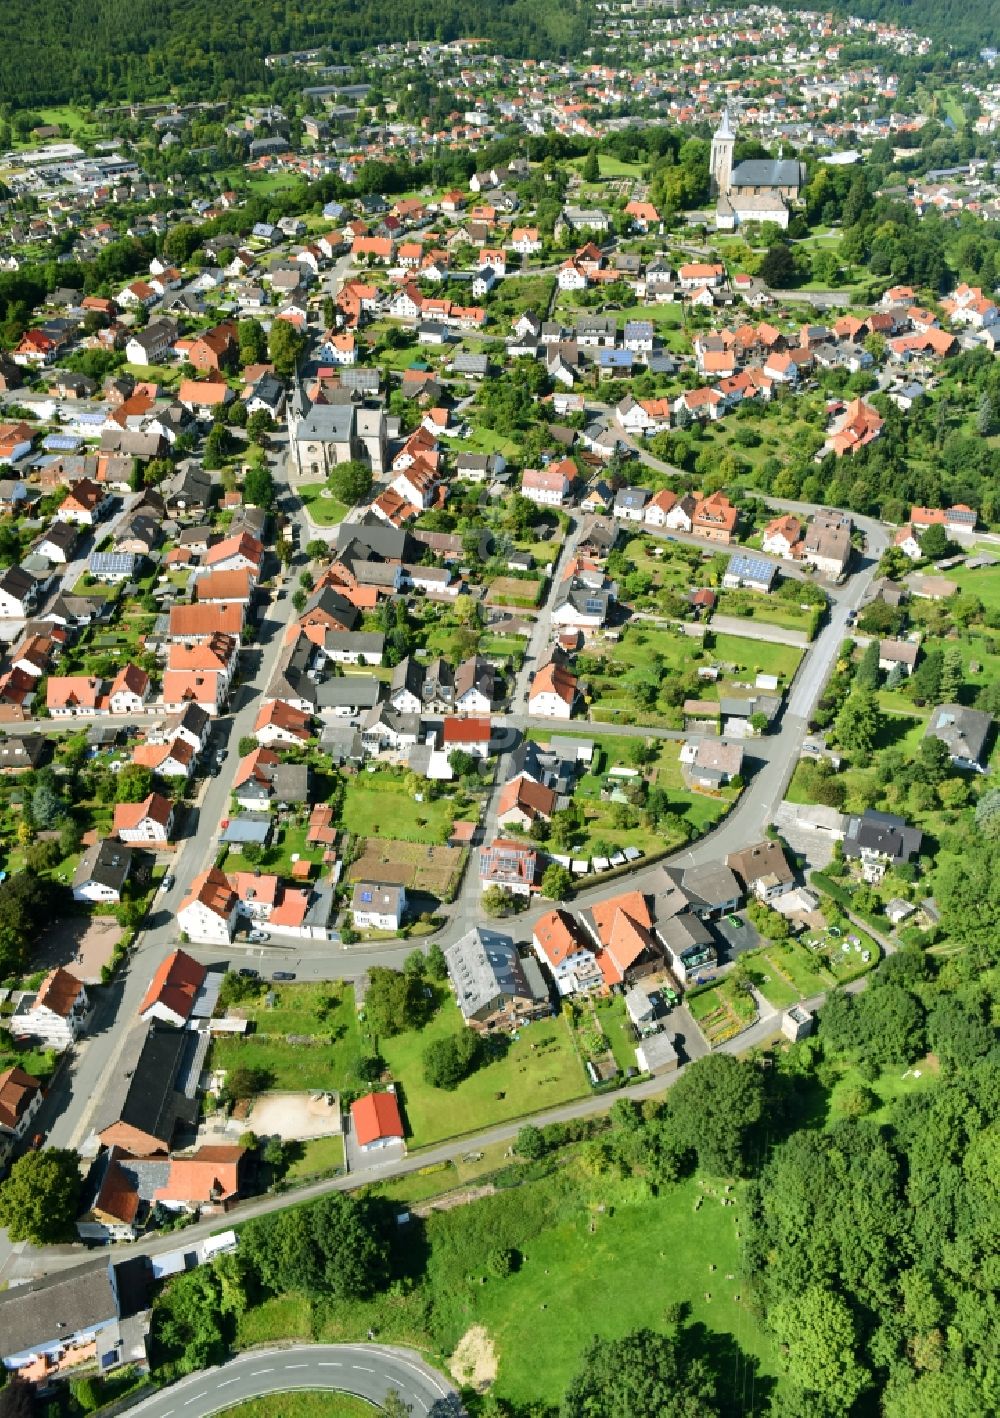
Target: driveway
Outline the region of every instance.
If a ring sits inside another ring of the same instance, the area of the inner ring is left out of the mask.
[[[359,1147],[349,1112],[345,1116],[345,1129],[344,1133],[345,1157],[349,1174],[370,1171],[376,1172],[380,1169],[387,1168],[396,1169],[406,1156],[405,1144],[401,1141],[394,1141],[372,1151],[366,1152]]]
[[[742,925],[734,926],[726,916],[712,924],[719,946],[719,965],[729,964],[741,954],[757,947],[761,940],[760,935],[742,912],[736,914]]]

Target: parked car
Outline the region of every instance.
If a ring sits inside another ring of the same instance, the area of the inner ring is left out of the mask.
[[[173,887],[175,883],[175,879],[173,875],[168,872],[163,878],[161,884],[161,890],[168,893]]]
[[[256,969],[245,967],[238,970],[239,976],[251,979],[259,979],[259,973]]]
[[[294,981],[296,977],[295,973],[286,971],[275,971],[272,975],[272,980],[276,982],[287,982]]]
[[[257,929],[252,929],[248,935],[248,940],[252,943],[266,943],[270,938],[269,932]]]

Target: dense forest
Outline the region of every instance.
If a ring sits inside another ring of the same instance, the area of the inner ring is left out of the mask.
[[[127,0],[6,0],[0,11],[0,101],[16,106],[71,102],[85,104],[113,100],[150,100],[173,90],[190,100],[249,92],[262,87],[266,74],[263,61],[268,54],[307,48],[323,48],[332,62],[345,61],[377,44],[412,40],[441,41],[475,36],[489,41],[492,48],[512,56],[548,57],[583,52],[589,29],[589,0],[548,0],[541,6],[526,0],[400,0],[326,0],[321,4],[288,5],[282,0],[262,0],[249,7],[232,0]]]
[[[830,8],[843,14],[886,22],[895,22],[959,50],[973,52],[984,46],[997,44],[1000,38],[995,0],[833,0]],[[815,8],[804,0],[801,8],[810,9]]]

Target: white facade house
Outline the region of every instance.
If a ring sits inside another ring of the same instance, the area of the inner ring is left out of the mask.
[[[227,944],[231,942],[237,921],[239,901],[227,878],[219,868],[214,867],[196,877],[177,913],[177,925],[190,941],[206,944]]]
[[[532,947],[539,960],[552,974],[561,998],[602,987],[603,977],[595,953],[569,913],[562,910],[552,910],[538,920],[532,934]]]
[[[407,903],[405,887],[398,885],[386,885],[370,882],[358,882],[355,886],[351,904],[352,919],[355,929],[376,929],[386,931],[398,931],[401,926]]]
[[[90,1010],[90,1004],[86,989],[81,981],[64,969],[57,968],[49,972],[36,993],[22,996],[13,1014],[5,1022],[14,1039],[32,1039],[50,1048],[62,1050],[71,1046],[84,1030]]]

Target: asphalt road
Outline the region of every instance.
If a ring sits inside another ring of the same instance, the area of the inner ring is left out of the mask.
[[[130,1409],[130,1413],[146,1418],[169,1418],[178,1413],[187,1418],[202,1418],[248,1400],[298,1390],[334,1390],[353,1394],[381,1408],[390,1390],[395,1390],[415,1415],[429,1415],[433,1418],[458,1418],[465,1413],[457,1392],[413,1350],[382,1345],[299,1345],[280,1349],[258,1350],[242,1354],[219,1366],[193,1374]]]

